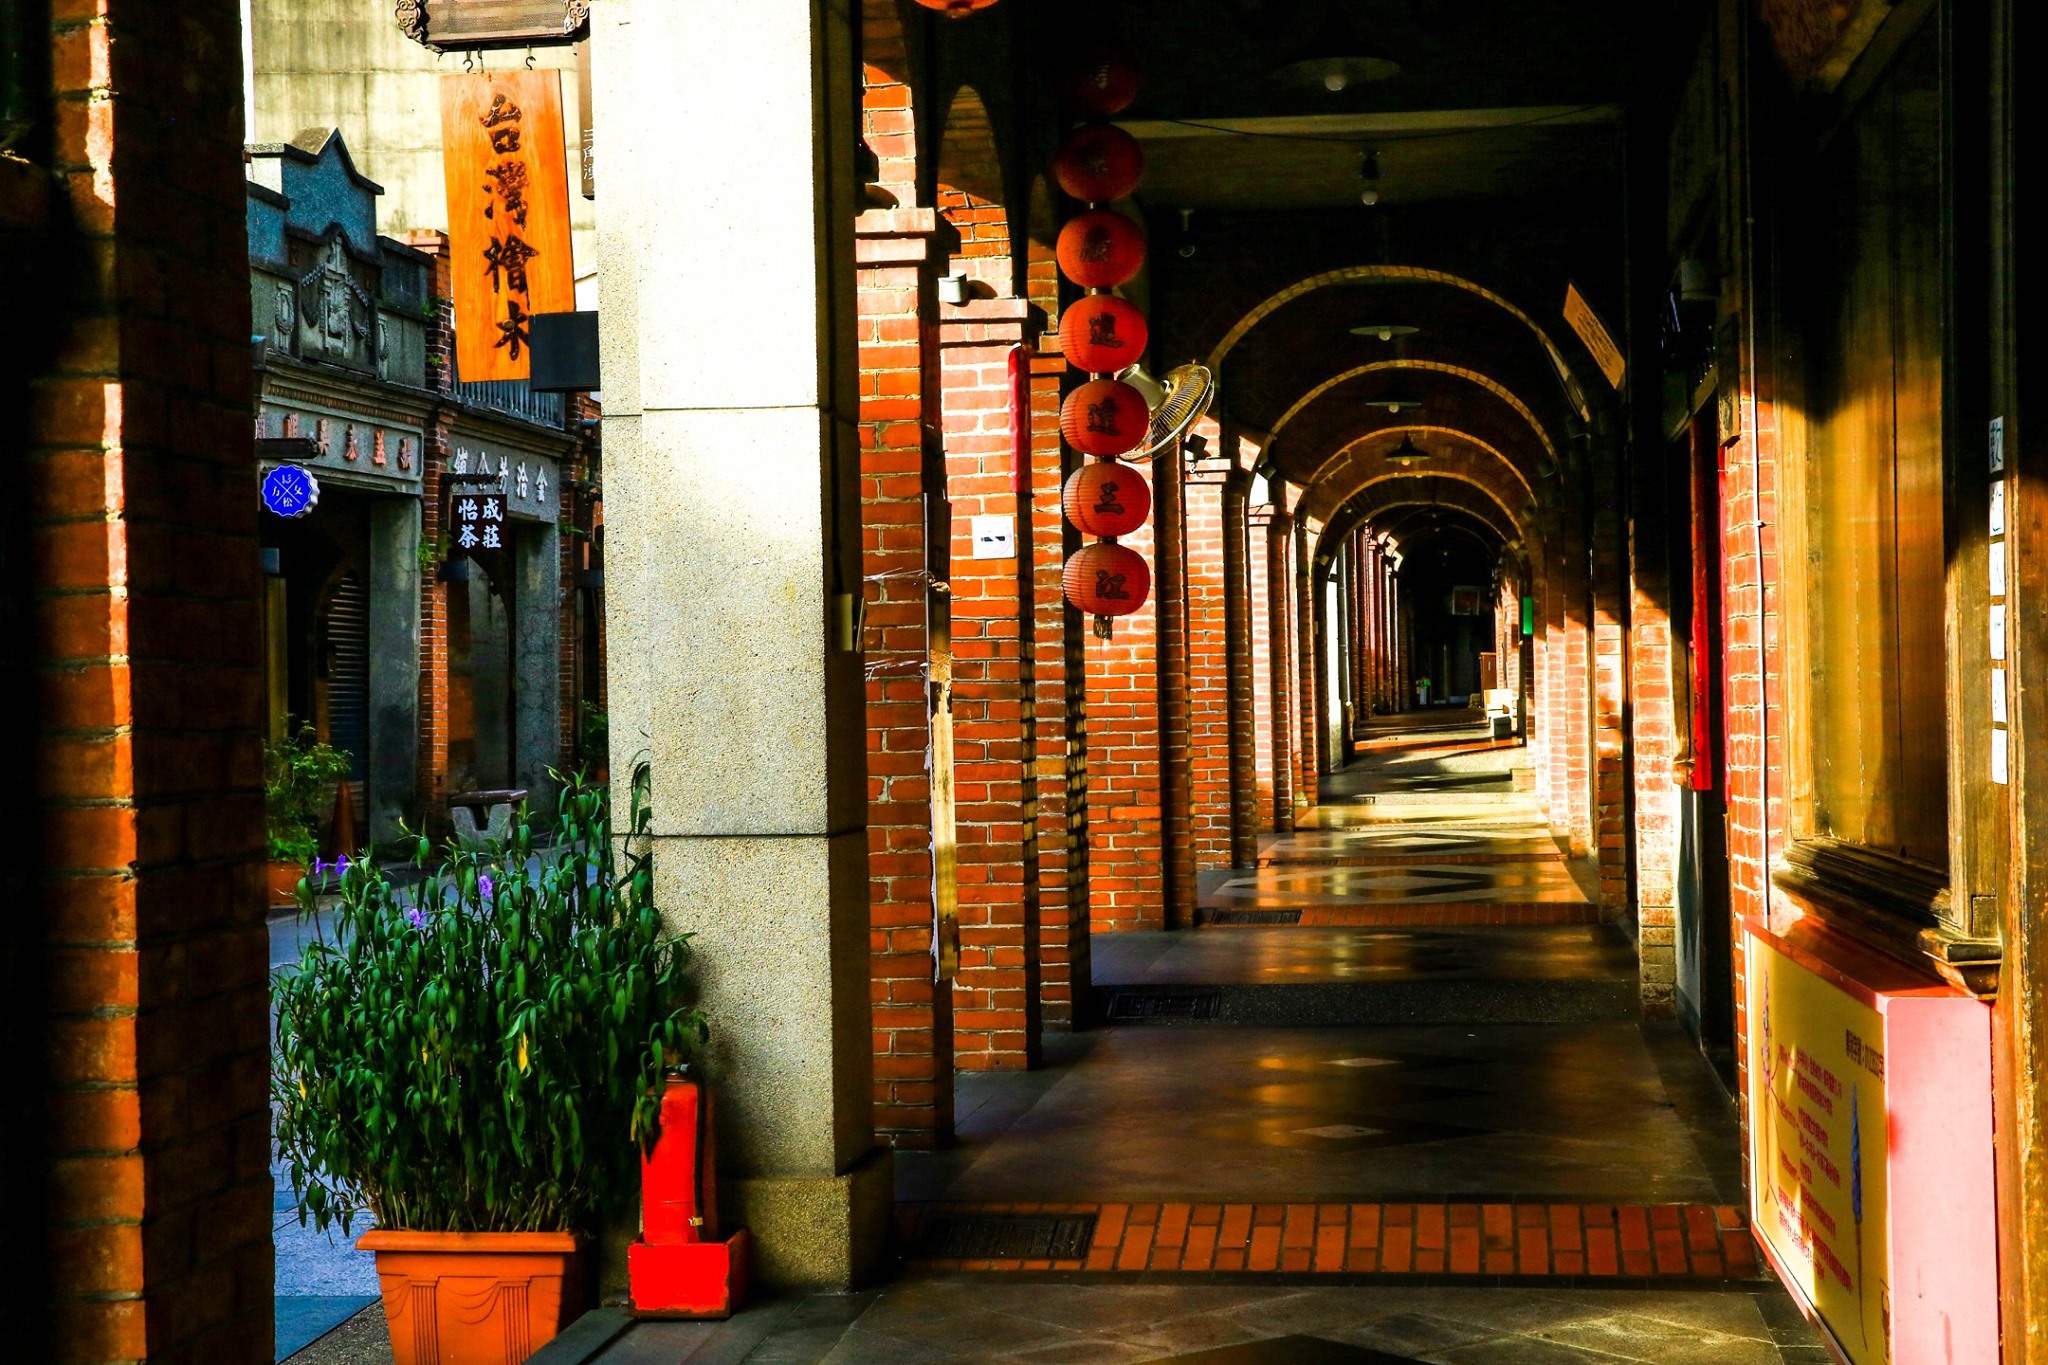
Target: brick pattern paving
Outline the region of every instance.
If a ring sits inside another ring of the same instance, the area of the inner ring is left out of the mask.
[[[1086,1260],[924,1260],[912,1255],[921,1267],[935,1270],[1209,1274],[1213,1273],[1473,1276],[1521,1280],[1754,1280],[1762,1278],[1745,1212],[1733,1206],[1482,1202],[1374,1203],[1217,1203],[1212,1202],[931,1205],[907,1211],[913,1221],[927,1208],[956,1216],[1009,1214],[1096,1215],[1098,1223]]]

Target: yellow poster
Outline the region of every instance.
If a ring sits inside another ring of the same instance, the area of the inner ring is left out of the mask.
[[[1884,1019],[1877,1010],[1752,935],[1747,983],[1753,1222],[1796,1292],[1805,1298],[1855,1365],[1888,1365],[1890,1309],[1887,1183],[1887,1122]]]

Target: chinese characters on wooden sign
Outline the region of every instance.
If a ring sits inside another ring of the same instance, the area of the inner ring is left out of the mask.
[[[442,126],[459,378],[467,382],[528,378],[530,368],[530,318],[536,313],[567,312],[575,309],[560,80],[558,71],[514,71],[444,76],[442,84]]]
[[[462,551],[503,549],[507,547],[506,524],[506,496],[502,493],[471,492],[457,487],[451,498],[453,548]]]

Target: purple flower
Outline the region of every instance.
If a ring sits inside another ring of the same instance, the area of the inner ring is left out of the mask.
[[[424,930],[427,920],[426,913],[421,909],[416,907],[406,911],[406,918],[411,927],[416,930]]]
[[[478,890],[480,898],[487,901],[492,898],[494,890],[494,881],[488,873],[479,874],[478,883]]]
[[[327,865],[324,861],[316,856],[309,869],[309,875],[316,879],[324,875]]]
[[[336,876],[344,876],[350,865],[350,859],[345,855],[338,855],[333,865]]]

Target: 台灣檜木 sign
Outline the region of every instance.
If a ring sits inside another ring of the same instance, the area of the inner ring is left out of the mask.
[[[1617,389],[1621,388],[1626,371],[1626,362],[1612,335],[1574,285],[1568,285],[1563,316],[1583,343],[1611,385]]]
[[[515,70],[443,76],[441,108],[458,372],[464,382],[528,378],[530,367],[530,319],[536,313],[569,312],[575,307],[564,137],[559,72]]]

